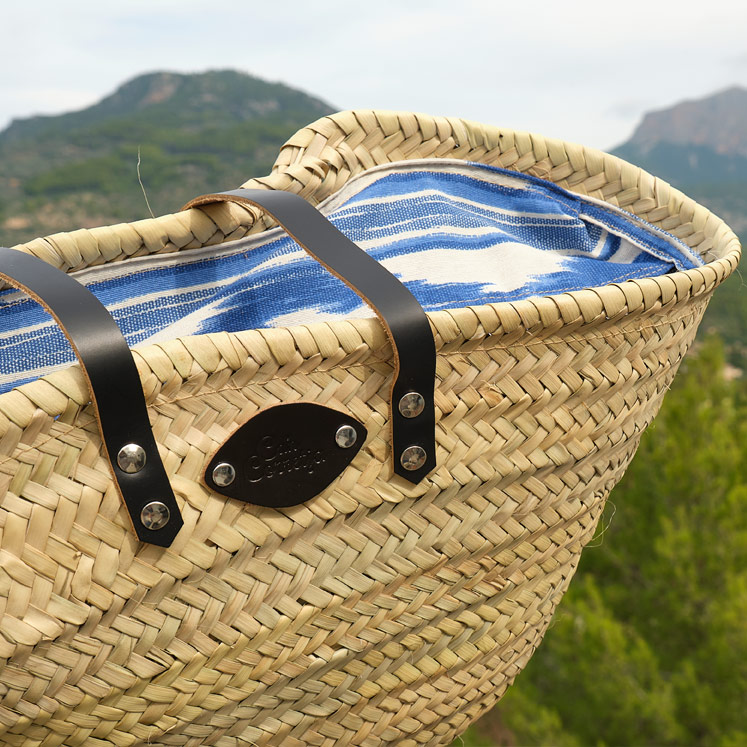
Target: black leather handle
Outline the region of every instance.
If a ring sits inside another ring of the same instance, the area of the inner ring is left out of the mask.
[[[237,189],[233,191],[204,195],[188,203],[184,209],[219,202],[231,202],[259,207],[273,217],[301,247],[353,290],[373,309],[382,321],[393,346],[395,371],[391,397],[392,451],[394,471],[411,482],[418,483],[435,467],[435,420],[434,397],[435,375],[435,343],[426,314],[414,296],[396,277],[339,231],[320,213],[300,196],[282,191]]]
[[[121,332],[107,310],[87,288],[70,276],[33,256],[16,250],[0,247],[0,278],[12,286],[24,291],[41,304],[55,319],[69,340],[87,377],[93,404],[98,416],[98,423],[116,485],[127,508],[139,539],[159,546],[168,547],[183,524],[182,518],[152,434],[140,379],[130,350]]]

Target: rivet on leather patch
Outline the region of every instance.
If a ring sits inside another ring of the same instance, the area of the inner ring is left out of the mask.
[[[212,490],[228,497],[267,507],[286,507],[299,504],[315,496],[330,484],[350,463],[365,441],[368,432],[361,423],[345,413],[314,403],[292,403],[273,406],[260,412],[239,428],[220,448],[208,464],[204,477],[205,484]]]

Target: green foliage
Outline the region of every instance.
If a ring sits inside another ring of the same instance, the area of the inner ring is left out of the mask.
[[[453,747],[494,747],[496,741],[491,738],[485,736],[479,731],[473,727],[471,727],[453,743]]]
[[[56,167],[29,179],[23,186],[27,195],[51,197],[65,193],[77,193],[81,191],[94,191],[107,195],[117,196],[127,191],[137,180],[138,147],[127,146],[116,149],[111,155],[91,158]],[[191,166],[201,169],[206,176],[215,178],[221,169],[221,161],[213,154],[206,152],[195,152],[186,157],[182,154],[172,154],[155,145],[149,145],[140,149],[140,159],[147,167],[149,188],[159,190],[177,182],[180,172],[186,167]]]
[[[702,331],[719,335],[725,342],[728,363],[743,371],[747,371],[747,279],[740,265],[735,273],[717,289],[709,305],[701,326]]]
[[[542,645],[493,714],[477,724],[477,731],[489,732],[490,720],[498,717],[513,736],[509,743],[524,745],[731,745],[747,745],[747,461],[747,381],[726,379],[723,346],[717,338],[710,338],[684,364],[655,422],[643,436],[640,449],[621,484],[613,492],[597,540],[583,552],[579,570]]]

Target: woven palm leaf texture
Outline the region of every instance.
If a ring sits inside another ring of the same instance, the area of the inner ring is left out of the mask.
[[[476,303],[427,312],[435,347],[435,468],[416,485],[392,471],[389,403],[395,362],[391,344],[378,318],[366,317],[182,336],[139,345],[133,352],[155,441],[184,522],[169,548],[139,541],[112,478],[84,373],[78,365],[64,366],[0,395],[0,745],[32,747],[317,745],[446,745],[499,699],[538,646],[603,510],[605,499],[628,465],[693,339],[712,292],[736,267],[741,251],[734,233],[710,211],[641,169],[594,149],[466,121],[405,113],[358,111],[327,116],[298,132],[283,146],[270,175],[246,183],[249,189],[291,191],[315,206],[372,168],[417,159],[448,159],[487,165],[529,175],[638,217],[683,241],[703,262],[691,269],[513,301]],[[237,427],[265,409],[287,402],[314,402],[348,414],[366,427],[366,442],[350,463],[321,493],[294,507],[264,507],[222,496],[204,483],[206,464]],[[225,203],[195,207],[164,217],[46,237],[16,248],[67,272],[197,252],[271,230],[274,223],[258,208]]]

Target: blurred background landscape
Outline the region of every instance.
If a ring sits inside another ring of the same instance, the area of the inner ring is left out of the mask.
[[[695,745],[729,747],[747,745],[747,299],[747,285],[739,271],[715,294],[695,345],[625,478],[612,494],[596,539],[582,556],[579,570],[540,648],[503,700],[454,744],[475,747],[498,745]],[[15,119],[0,134],[0,244],[10,246],[52,233],[145,218],[149,214],[138,177],[138,168],[154,214],[172,213],[195,194],[236,187],[250,177],[267,174],[282,143],[298,129],[338,107],[308,93],[231,70],[193,74],[155,72],[134,77],[91,106],[68,113]],[[743,238],[747,238],[747,90],[738,86],[648,112],[614,153],[667,180],[723,217]],[[509,118],[495,125],[515,126]]]

